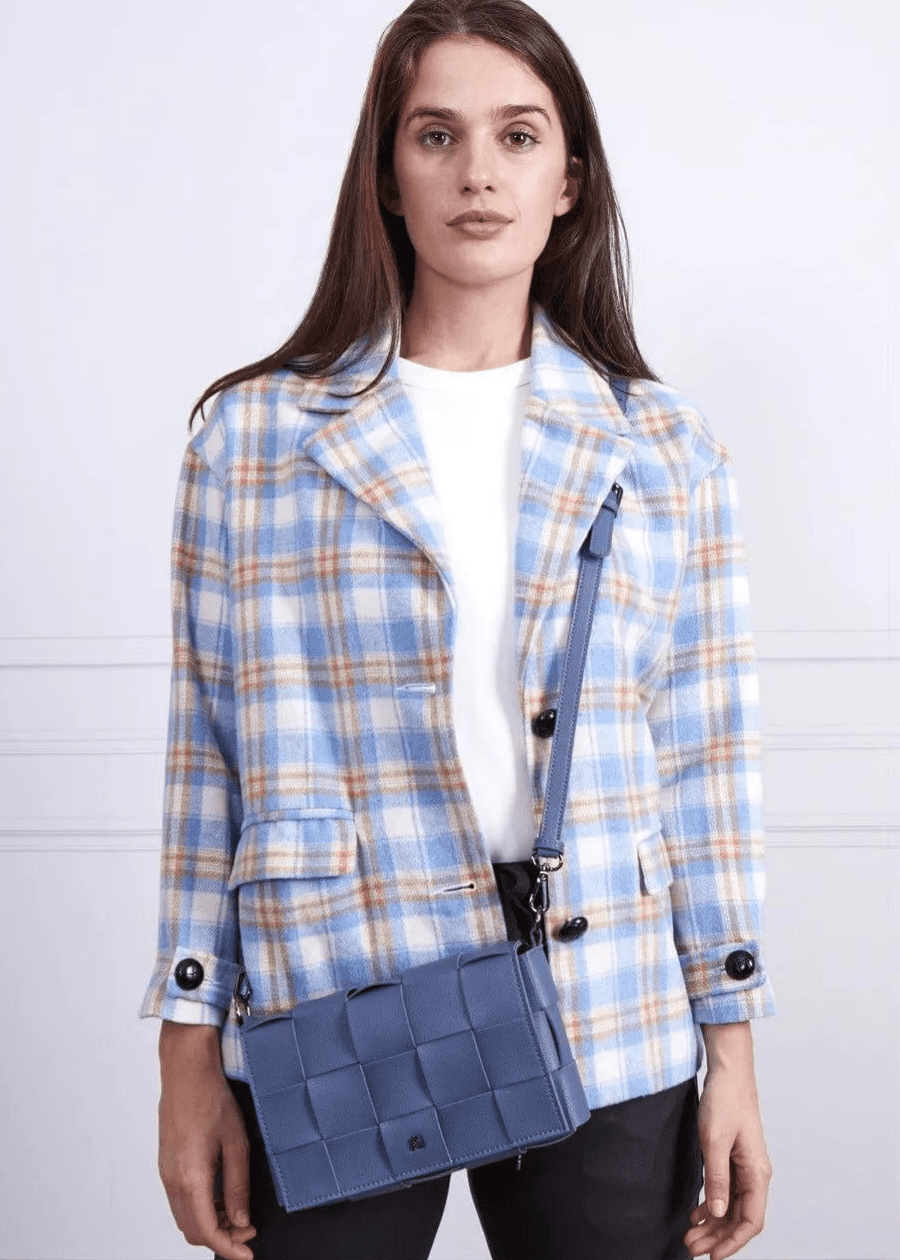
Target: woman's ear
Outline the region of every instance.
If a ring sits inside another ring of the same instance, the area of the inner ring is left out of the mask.
[[[402,204],[396,180],[392,172],[382,172],[378,179],[378,186],[379,198],[384,207],[392,214],[402,217]]]
[[[581,159],[575,156],[570,156],[568,160],[567,171],[554,212],[555,217],[563,215],[572,209],[578,199],[580,192],[583,173],[583,165]]]

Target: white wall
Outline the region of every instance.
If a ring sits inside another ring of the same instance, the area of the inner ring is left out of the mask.
[[[313,288],[376,37],[398,9],[386,0],[316,5],[278,0],[127,4],[103,0],[4,0],[0,5],[3,338],[0,398],[3,420],[0,663],[0,880],[4,889],[0,1133],[0,1260],[168,1260],[196,1254],[175,1230],[156,1176],[156,1023],[135,1018],[152,963],[169,653],[168,548],[175,483],[191,402],[214,376],[274,348],[297,321]],[[571,45],[593,92],[632,244],[639,339],[657,373],[695,398],[738,464],[762,673],[769,859],[767,950],[780,1016],[755,1025],[762,1107],[774,1172],[766,1232],[741,1254],[760,1260],[896,1260],[900,1253],[897,1037],[900,1033],[900,841],[897,830],[900,681],[895,360],[898,308],[896,91],[887,83],[896,63],[898,5],[889,1],[763,0],[752,6],[701,0],[646,0],[599,7],[587,0],[546,0],[541,9]],[[479,1260],[487,1254],[461,1176],[456,1177],[434,1260]]]

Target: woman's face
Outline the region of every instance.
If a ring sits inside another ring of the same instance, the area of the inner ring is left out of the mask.
[[[400,111],[394,149],[394,178],[385,180],[381,197],[388,210],[402,215],[416,255],[416,282],[420,281],[423,267],[453,284],[469,287],[493,284],[532,269],[547,242],[554,216],[565,214],[578,198],[577,181],[567,177],[567,155],[561,121],[551,90],[518,59],[491,43],[454,37],[437,40],[422,54],[415,81]],[[504,223],[455,224],[459,215],[473,211],[501,215]]]

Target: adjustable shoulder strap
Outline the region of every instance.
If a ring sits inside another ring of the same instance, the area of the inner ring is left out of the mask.
[[[582,547],[575,602],[562,671],[561,691],[558,699],[546,793],[540,830],[531,858],[542,871],[558,869],[562,862],[561,829],[567,794],[575,729],[585,662],[603,559],[609,554],[613,527],[622,497],[622,487],[614,482]]]
[[[629,378],[610,376],[609,381],[610,387],[623,414],[627,416],[627,407],[629,392]]]

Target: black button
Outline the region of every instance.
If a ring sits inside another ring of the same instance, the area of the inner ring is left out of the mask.
[[[176,983],[182,990],[193,990],[200,986],[204,978],[204,971],[202,965],[193,958],[182,959],[176,966],[174,973]]]
[[[568,941],[577,939],[585,933],[588,927],[588,921],[586,917],[582,916],[577,916],[565,922],[558,930],[558,936],[561,940]]]
[[[740,949],[729,954],[725,963],[726,972],[732,979],[739,980],[745,979],[755,971],[755,960],[752,954],[746,950]]]
[[[554,732],[557,709],[551,708],[543,711],[532,719],[531,726],[534,734],[542,738],[549,738]]]

